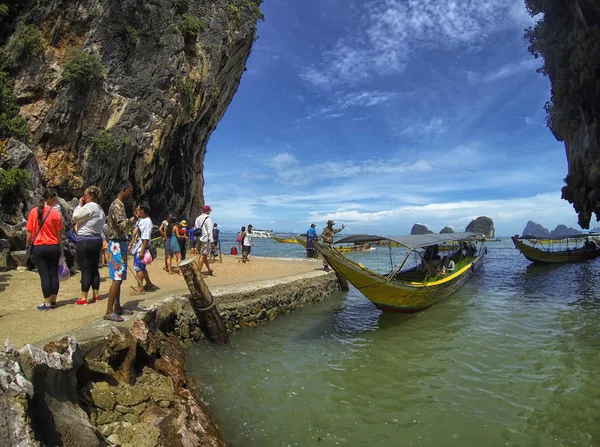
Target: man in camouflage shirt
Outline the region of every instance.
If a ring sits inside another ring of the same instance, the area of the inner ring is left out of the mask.
[[[334,241],[334,235],[344,229],[344,224],[342,224],[340,229],[333,229],[334,221],[332,220],[328,220],[327,225],[323,230],[321,236],[323,241],[323,245],[327,246],[327,247],[331,248]],[[329,271],[329,266],[324,258],[323,262],[325,271]]]
[[[110,286],[106,313],[104,319],[117,322],[123,322],[121,315],[129,315],[133,313],[132,311],[122,308],[120,302],[121,287],[122,281],[126,280],[127,274],[128,231],[134,224],[137,217],[127,218],[124,203],[133,193],[133,187],[129,181],[123,180],[118,186],[117,198],[112,202],[107,216],[106,229],[108,248],[108,260],[109,276],[112,281],[111,288]]]

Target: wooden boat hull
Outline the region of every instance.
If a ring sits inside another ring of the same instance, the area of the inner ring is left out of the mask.
[[[306,235],[300,234],[298,236],[297,234],[296,240],[299,244],[300,243],[305,249],[307,245],[306,239]]]
[[[484,249],[479,256],[475,257],[472,262],[440,280],[426,283],[416,282],[387,281],[386,278],[359,265],[338,253],[327,248],[320,244],[315,244],[316,248],[338,274],[345,278],[367,298],[382,310],[406,313],[415,313],[426,309],[444,300],[462,286],[473,274],[479,267],[488,250]]]
[[[346,253],[353,252],[357,252],[374,251],[376,248],[369,244],[361,246],[342,246],[336,247],[337,251]],[[296,241],[301,244],[305,249],[307,245],[305,235],[300,234],[296,237]]]
[[[298,240],[294,239],[286,238],[281,238],[273,236],[273,239],[277,241],[277,242],[286,243],[298,243]]]
[[[546,251],[535,248],[523,242],[514,236],[511,237],[515,246],[530,262],[548,264],[567,263],[580,262],[595,258],[600,256],[600,249],[592,250],[578,249],[553,252]]]

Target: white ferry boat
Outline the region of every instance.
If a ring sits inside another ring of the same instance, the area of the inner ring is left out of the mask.
[[[256,229],[252,228],[252,234],[254,238],[272,238],[274,235],[273,230],[266,230]]]

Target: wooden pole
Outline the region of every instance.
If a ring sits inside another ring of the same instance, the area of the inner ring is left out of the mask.
[[[212,295],[203,279],[195,258],[192,257],[185,260],[179,264],[181,270],[192,297],[190,301],[200,324],[201,329],[208,340],[214,343],[223,344],[228,343],[228,335],[225,326],[216,306]]]

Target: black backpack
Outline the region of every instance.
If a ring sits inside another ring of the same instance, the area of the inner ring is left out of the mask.
[[[199,228],[194,228],[194,229],[193,233],[196,238],[200,238],[202,236],[203,232],[202,228],[204,224],[208,218],[208,215],[204,220]]]

